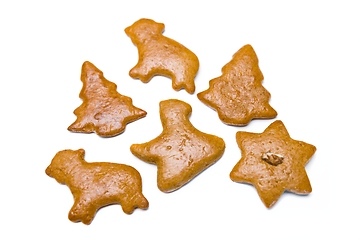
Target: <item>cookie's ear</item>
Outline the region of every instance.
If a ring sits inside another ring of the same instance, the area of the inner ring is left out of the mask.
[[[163,33],[165,29],[165,25],[162,23],[157,23],[157,27],[158,27],[160,33]]]
[[[48,177],[53,177],[52,172],[52,168],[51,163],[46,169],[45,171],[46,175],[50,176]]]
[[[85,150],[83,149],[79,149],[75,152],[80,156],[78,157],[84,158],[85,154]]]
[[[130,33],[131,35],[132,26],[128,26],[130,27],[126,27],[124,31],[125,31],[125,33],[129,36]]]

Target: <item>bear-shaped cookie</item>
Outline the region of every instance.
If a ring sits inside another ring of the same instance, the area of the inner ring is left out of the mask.
[[[46,169],[46,174],[60,183],[68,186],[74,198],[74,203],[68,215],[69,220],[73,222],[82,222],[87,225],[91,223],[97,211],[102,207],[113,204],[121,204],[123,211],[127,214],[132,214],[135,208],[147,209],[149,204],[147,200],[142,193],[142,179],[138,171],[134,168],[130,166],[116,163],[100,162],[86,162],[84,158],[85,152],[83,149],[73,150],[67,149],[58,152],[52,160],[51,164]]]
[[[186,47],[172,39],[169,38],[162,35],[165,25],[154,21],[150,19],[140,19],[125,29],[125,32],[130,38],[138,50],[138,63],[129,72],[130,76],[135,79],[139,79],[145,83],[149,82],[156,75],[164,76],[172,79],[172,86],[174,90],[179,91],[180,89],[184,89],[191,94],[195,92],[195,85],[194,80],[199,68],[199,61],[196,55]]]

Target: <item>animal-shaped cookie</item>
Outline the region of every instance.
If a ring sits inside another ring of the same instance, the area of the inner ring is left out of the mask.
[[[180,43],[162,35],[165,27],[164,23],[158,23],[150,19],[141,19],[125,29],[126,34],[130,37],[132,41],[138,50],[138,64],[130,70],[129,74],[132,78],[140,80],[145,83],[149,82],[154,76],[159,75],[167,77],[172,79],[172,86],[174,90],[179,91],[180,89],[184,89],[191,94],[195,92],[195,85],[194,80],[199,68],[199,61],[196,55]]]
[[[238,126],[243,126],[248,124],[252,119],[261,118],[273,118],[277,116],[277,112],[269,105],[270,94],[262,85],[263,76],[258,65],[258,59],[251,45],[244,45],[239,51],[235,53],[232,60],[222,68],[222,75],[214,79],[210,80],[208,89],[197,94],[198,99],[210,107],[216,110],[221,121],[226,124]]]
[[[121,204],[123,211],[127,214],[132,214],[135,208],[147,209],[149,204],[147,200],[142,193],[142,180],[138,171],[132,167],[127,165],[114,163],[102,162],[93,162],[89,163],[85,161],[84,156],[85,152],[82,148],[78,150],[63,150],[58,152],[52,160],[51,164],[46,169],[46,174],[51,177],[56,179],[59,183],[67,185],[74,197],[74,203],[68,215],[69,220],[76,222],[82,221],[85,224],[90,224],[98,210],[102,207],[112,204]]]
[[[77,117],[76,121],[68,127],[68,130],[73,132],[90,133],[95,132],[102,137],[112,137],[124,132],[126,125],[127,124],[146,116],[147,112],[139,108],[135,107],[132,103],[132,99],[117,92],[117,85],[114,83],[109,81],[103,76],[103,72],[96,68],[92,63],[85,61],[82,66],[81,80],[83,83],[83,87],[80,93],[80,97],[84,102],[73,112]]]
[[[159,136],[148,142],[141,144],[132,144],[130,149],[133,154],[140,159],[148,163],[157,165],[158,169],[157,174],[157,184],[159,189],[163,192],[170,192],[180,188],[191,180],[197,175],[213,164],[223,155],[225,148],[224,140],[219,137],[201,132],[194,127],[189,120],[192,109],[190,105],[182,101],[173,99],[160,102],[160,116],[163,128],[162,132]]]
[[[305,166],[316,151],[316,147],[310,144],[292,139],[286,129],[282,121],[278,120],[268,126],[263,133],[237,132],[236,137],[237,143],[241,151],[241,159],[234,167],[230,174],[230,178],[236,182],[248,183],[254,185],[262,201],[267,208],[271,208],[278,200],[285,190],[287,191],[302,195],[309,194],[312,190],[309,179],[305,170]]]

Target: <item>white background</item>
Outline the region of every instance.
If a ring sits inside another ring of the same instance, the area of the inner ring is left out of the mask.
[[[265,1],[83,1],[2,1],[0,3],[0,102],[1,106],[0,197],[1,213],[0,239],[231,239],[360,239],[359,227],[360,201],[359,197],[360,137],[359,123],[360,15],[357,1]],[[273,120],[255,120],[245,127],[231,127],[220,122],[215,111],[204,105],[197,99],[196,94],[208,88],[208,81],[221,75],[221,68],[231,60],[233,54],[245,44],[251,44],[258,55],[260,68],[264,76],[263,86],[271,93],[270,103],[278,113],[277,119],[283,121],[292,138],[310,143],[317,147],[317,151],[306,167],[313,191],[308,197],[285,192],[273,208],[265,208],[252,185],[233,183],[228,174],[241,156],[235,141],[235,133],[239,131],[262,132]],[[133,143],[141,143],[155,138],[162,130],[159,117],[159,101],[175,97],[192,105],[193,111],[190,120],[198,130],[222,137],[226,143],[226,151],[220,160],[178,191],[167,194],[160,192],[156,185],[156,166],[144,163],[131,154],[128,147]],[[48,177],[44,171],[57,151],[68,149],[85,148],[87,161],[103,161],[123,163],[133,166],[141,173],[143,180],[143,192],[151,204],[146,211],[138,209],[131,215],[126,215],[118,204],[102,208],[89,226],[68,221],[67,215],[73,203],[72,195],[67,187]],[[140,18],[149,18],[165,24],[165,35],[183,44],[195,53],[200,61],[200,69],[196,78],[196,91],[192,96],[183,90],[177,92],[172,89],[170,79],[155,77],[147,84],[129,77],[128,72],[137,62],[137,50],[123,30]],[[119,136],[105,139],[93,134],[70,133],[67,128],[76,118],[72,111],[82,103],[79,95],[82,85],[80,78],[81,65],[86,59],[102,70],[107,79],[117,84],[119,93],[132,97],[134,105],[147,111],[147,117],[127,125],[125,132]]]

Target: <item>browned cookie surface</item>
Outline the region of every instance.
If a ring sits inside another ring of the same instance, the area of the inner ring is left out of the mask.
[[[251,45],[244,45],[239,51],[234,54],[233,59],[222,68],[222,75],[214,79],[210,80],[208,89],[197,94],[200,101],[217,111],[220,120],[226,124],[240,126],[247,125],[252,119],[261,118],[273,118],[277,116],[277,112],[269,105],[270,94],[262,85],[263,75],[259,68],[257,56]]]
[[[165,27],[164,23],[158,23],[150,19],[141,19],[125,29],[126,34],[130,37],[132,41],[136,46],[138,50],[138,63],[130,70],[129,75],[133,78],[137,78],[146,83],[150,81],[154,76],[158,75],[168,77],[172,79],[172,88],[177,91],[184,89],[191,94],[195,92],[195,85],[194,80],[199,68],[199,61],[196,55],[184,46],[174,40],[162,35]]]
[[[233,181],[247,183],[254,185],[263,203],[269,208],[273,206],[278,200],[285,190],[298,194],[309,194],[312,190],[309,179],[305,170],[305,166],[316,151],[316,147],[310,144],[292,139],[281,121],[277,120],[268,126],[263,133],[237,132],[236,139],[241,152],[241,159],[234,167],[229,176]]]
[[[70,211],[68,216],[71,221],[76,222],[82,221],[85,224],[90,224],[95,216],[96,212],[102,207],[112,204],[121,204],[124,213],[131,214],[135,208],[147,209],[149,204],[147,200],[142,193],[142,180],[138,171],[132,167],[127,165],[114,163],[102,162],[95,162],[89,163],[85,161],[84,156],[85,152],[82,148],[78,150],[66,150],[60,151],[56,154],[51,163],[46,170],[47,175],[55,179],[60,183],[68,186],[74,198],[74,203]]]
[[[180,100],[171,99],[160,102],[160,116],[163,128],[162,132],[159,136],[148,142],[141,144],[135,144],[131,145],[131,151],[135,156],[144,161],[149,163],[156,164],[158,168],[157,177],[158,188],[164,192],[170,192],[180,188],[208,167],[213,164],[223,155],[225,148],[224,140],[219,137],[201,132],[194,127],[189,120],[190,115],[192,110],[190,105]]]
[[[124,132],[126,125],[131,122],[137,120],[146,116],[146,111],[136,107],[132,103],[132,99],[117,92],[117,86],[116,84],[105,79],[102,72],[91,63],[87,61],[83,63],[81,76],[81,80],[83,83],[83,87],[80,93],[80,97],[84,102],[73,112],[77,117],[76,121],[68,127],[68,130],[74,132],[89,133],[96,132],[99,136],[106,137],[111,137]]]

